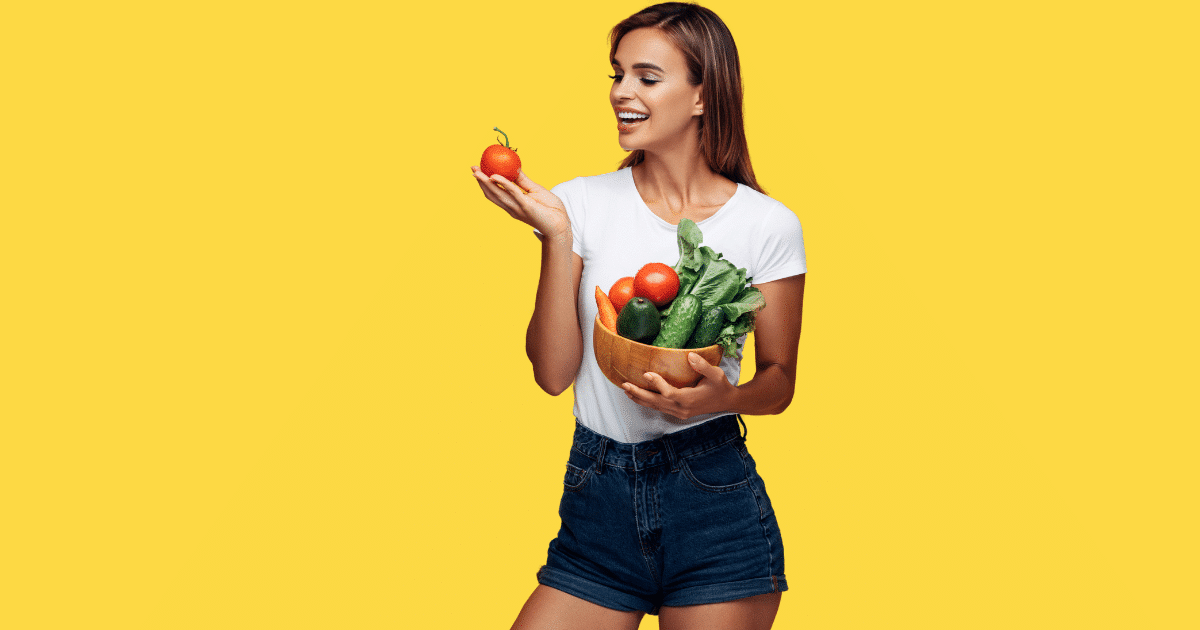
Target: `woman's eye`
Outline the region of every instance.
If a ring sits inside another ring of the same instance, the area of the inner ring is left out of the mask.
[[[640,78],[641,82],[646,85],[650,86],[660,82],[659,80],[647,78]],[[624,77],[624,75],[608,75],[610,79],[612,79],[616,82],[621,81]]]

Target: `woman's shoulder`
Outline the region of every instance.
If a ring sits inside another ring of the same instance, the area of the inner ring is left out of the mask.
[[[799,222],[797,215],[780,201],[744,184],[739,184],[740,192],[742,201],[741,205],[745,212],[753,215],[754,220],[761,223],[784,223]]]
[[[611,216],[615,208],[627,206],[629,190],[621,185],[621,177],[629,174],[617,171],[612,173],[577,177],[561,182],[552,188],[551,192],[563,202],[574,230],[577,242],[581,242],[583,234],[589,225],[594,227]]]
[[[554,187],[552,191],[562,190],[569,192],[606,192],[620,190],[627,185],[630,175],[628,169],[620,169],[612,172],[587,176],[579,176],[562,182]]]

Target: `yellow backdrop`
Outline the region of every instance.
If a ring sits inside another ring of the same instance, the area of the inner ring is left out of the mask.
[[[339,2],[35,3],[0,10],[0,310],[0,624],[4,628],[507,628],[529,593],[558,523],[556,511],[572,424],[570,393],[550,398],[535,386],[522,347],[538,272],[536,239],[482,197],[468,169],[503,128],[542,185],[613,170],[621,158],[608,102],[607,29],[645,4],[450,3]],[[749,418],[750,442],[777,509],[787,549],[789,583],[777,629],[1182,628],[1197,626],[1196,380],[1197,18],[1184,2],[914,2],[709,2],[736,35],[743,65],[750,150],[762,186],[801,218],[810,266],[796,400],[783,415]]]

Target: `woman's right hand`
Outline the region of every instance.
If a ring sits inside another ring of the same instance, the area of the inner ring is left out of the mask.
[[[497,173],[488,178],[478,166],[472,165],[472,172],[485,196],[492,202],[506,211],[512,217],[527,224],[541,232],[544,237],[556,238],[570,235],[570,223],[565,206],[559,198],[548,190],[534,182],[522,171],[518,171],[518,181],[513,183]]]

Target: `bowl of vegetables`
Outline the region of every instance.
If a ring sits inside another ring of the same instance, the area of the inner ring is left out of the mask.
[[[617,387],[629,382],[643,388],[652,388],[643,375],[648,372],[657,373],[668,383],[677,388],[694,386],[702,377],[688,362],[688,354],[695,351],[711,365],[718,365],[723,357],[737,357],[742,337],[753,330],[755,314],[766,304],[760,291],[750,285],[745,269],[738,268],[710,248],[700,246],[702,234],[694,222],[685,218],[678,224],[679,261],[673,268],[661,263],[648,263],[633,277],[618,279],[607,296],[600,287],[595,287],[598,312],[593,329],[593,351],[602,373]]]
[[[718,365],[723,353],[720,345],[715,344],[699,349],[678,349],[658,347],[623,337],[606,327],[598,315],[594,323],[593,346],[597,362],[603,373],[613,385],[622,386],[626,381],[644,389],[653,389],[643,375],[647,372],[655,372],[675,388],[694,386],[702,376],[688,363],[689,352],[696,352],[710,364]]]

